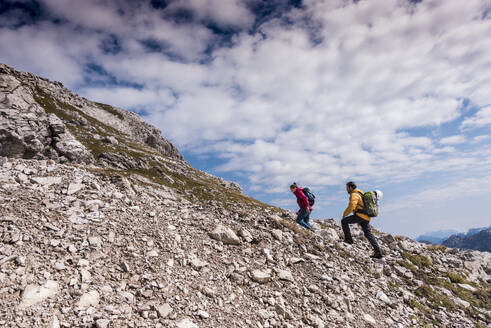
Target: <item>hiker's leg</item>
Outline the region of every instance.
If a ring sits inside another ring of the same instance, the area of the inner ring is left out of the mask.
[[[307,224],[306,224],[304,220],[308,213],[307,213],[305,208],[301,208],[297,216],[296,222],[300,225],[308,229],[310,229],[310,226]]]
[[[302,224],[300,223],[303,222],[304,217],[306,213],[305,210],[306,209],[301,208],[298,212],[297,216],[296,221],[298,224]]]
[[[345,241],[350,242],[352,243],[353,241],[350,230],[349,225],[350,224],[358,223],[358,219],[355,215],[351,215],[342,219],[341,222]]]
[[[368,240],[376,253],[380,253],[380,248],[374,236],[371,231],[370,225],[368,221],[361,219],[360,225],[361,225],[363,231],[365,236]]]
[[[310,223],[309,225],[310,217],[310,213],[312,212],[307,213],[307,214],[304,219],[305,224],[310,228]]]

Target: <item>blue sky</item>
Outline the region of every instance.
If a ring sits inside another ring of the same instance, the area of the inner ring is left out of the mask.
[[[381,215],[371,222],[382,231],[414,237],[428,231],[447,229],[465,230],[491,224],[488,205],[491,201],[491,24],[491,0],[446,0],[284,1],[241,0],[107,1],[43,0],[39,1],[1,1],[0,9],[0,62],[58,81],[87,98],[138,112],[175,144],[194,167],[240,183],[247,194],[275,205],[295,210],[296,201],[287,188],[293,181],[310,187],[318,197],[313,217],[339,219],[347,203],[345,181],[354,180],[363,190],[378,189],[384,190]]]

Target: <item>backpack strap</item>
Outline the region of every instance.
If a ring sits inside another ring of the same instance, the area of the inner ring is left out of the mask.
[[[363,209],[360,211],[356,211],[355,214],[357,213],[366,214],[365,212],[366,210],[366,206],[363,196],[365,195],[362,192],[358,191],[355,192],[360,195],[362,200],[363,205]]]

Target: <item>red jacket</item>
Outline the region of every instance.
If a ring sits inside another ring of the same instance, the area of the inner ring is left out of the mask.
[[[306,195],[303,193],[302,188],[298,187],[294,193],[296,195],[297,199],[297,204],[298,204],[300,208],[311,208],[309,204],[309,201]]]

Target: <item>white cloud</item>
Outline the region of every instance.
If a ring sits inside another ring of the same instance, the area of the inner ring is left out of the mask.
[[[118,13],[116,6],[108,6],[103,2],[95,0],[86,0],[82,1],[72,0],[42,0],[41,2],[45,5],[50,12],[64,18],[77,25],[85,27],[90,27],[94,29],[109,31],[115,30],[124,25],[125,23],[123,15]]]
[[[194,14],[198,16],[201,19],[206,19],[214,21],[221,25],[241,27],[248,27],[254,22],[254,17],[250,11],[245,7],[245,2],[238,0],[230,0],[226,1],[218,0],[181,0],[169,3],[169,9],[173,9],[186,8],[192,10]]]
[[[446,146],[448,147],[438,148],[433,150],[434,155],[435,154],[446,153],[451,153],[456,151],[457,150],[453,147]]]
[[[175,105],[175,99],[170,91],[165,89],[149,90],[151,89],[138,90],[134,88],[126,87],[115,87],[113,88],[108,88],[104,89],[98,88],[85,88],[82,92],[85,97],[94,101],[105,102],[114,106],[124,108],[145,108],[153,110],[157,110]]]
[[[474,144],[479,143],[484,141],[489,140],[491,139],[491,135],[481,135],[477,136],[472,139],[472,143]]]
[[[76,35],[72,35],[66,31],[62,30],[58,30],[47,24],[41,24],[38,26],[24,26],[16,30],[13,30],[5,28],[0,30],[0,43],[7,46],[3,46],[0,52],[1,60],[15,67],[25,70],[60,81],[68,85],[72,85],[79,81],[83,78],[83,69],[76,60],[78,56],[83,57],[90,53],[93,49],[97,49],[97,40],[84,34]],[[70,46],[65,48],[62,44],[69,44]]]
[[[478,128],[489,126],[491,126],[491,106],[487,106],[480,109],[479,110],[476,114],[464,120],[461,126],[463,130],[467,129]]]
[[[440,143],[444,145],[453,145],[465,143],[467,140],[465,136],[463,135],[453,135],[455,136],[451,136],[440,139]]]
[[[428,208],[442,207],[450,201],[454,201],[471,196],[479,195],[484,193],[487,194],[491,193],[491,175],[486,175],[488,176],[465,178],[454,181],[450,184],[444,185],[434,185],[427,189],[415,194],[410,194],[393,202],[384,204],[384,212],[389,214],[403,210],[417,207]]]

